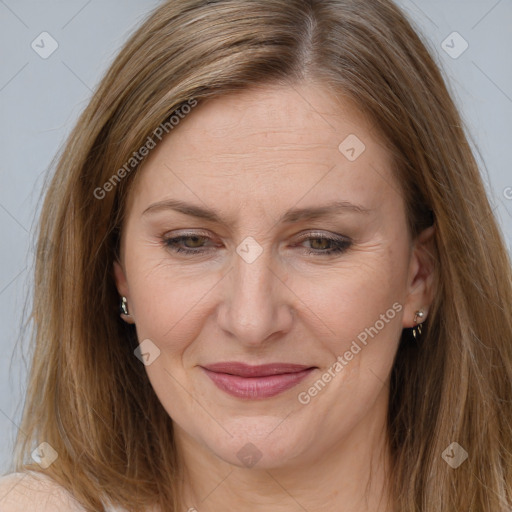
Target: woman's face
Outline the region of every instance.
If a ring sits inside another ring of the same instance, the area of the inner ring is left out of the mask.
[[[407,230],[404,204],[387,149],[366,119],[348,103],[335,103],[329,92],[319,86],[302,84],[293,87],[269,86],[218,98],[197,106],[147,157],[130,197],[123,232],[120,263],[114,263],[118,292],[126,297],[145,359],[147,373],[157,396],[176,425],[176,436],[232,464],[269,468],[311,461],[350,439],[383,431],[387,406],[389,377],[402,329],[413,325],[414,311],[430,304],[429,280],[422,263],[423,245],[412,243]]]

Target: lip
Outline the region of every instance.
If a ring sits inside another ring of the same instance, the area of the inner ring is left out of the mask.
[[[223,362],[200,367],[218,388],[232,396],[245,399],[263,399],[272,397],[285,391],[295,386],[311,373],[316,367],[289,363],[273,363],[254,366],[236,362]]]

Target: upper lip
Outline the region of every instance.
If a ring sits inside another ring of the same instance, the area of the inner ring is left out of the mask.
[[[250,365],[238,362],[220,362],[203,366],[203,368],[214,372],[223,373],[244,377],[261,377],[289,373],[296,373],[313,367],[312,366],[289,363],[273,363],[258,365]]]

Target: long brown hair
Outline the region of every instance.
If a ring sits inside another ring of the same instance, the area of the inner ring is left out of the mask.
[[[436,294],[419,343],[403,333],[392,372],[388,422],[393,458],[393,496],[400,511],[449,512],[460,510],[503,512],[512,504],[512,288],[510,259],[486,195],[462,122],[439,69],[417,32],[399,9],[390,0],[172,0],[157,8],[129,40],[107,73],[67,141],[46,194],[40,219],[33,308],[34,348],[23,419],[16,445],[16,470],[43,471],[67,489],[90,511],[101,510],[105,499],[135,512],[154,504],[172,512],[179,509],[180,466],[173,441],[172,420],[161,405],[134,350],[137,345],[135,329],[118,318],[118,295],[111,266],[116,257],[126,198],[138,170],[125,165],[160,124],[183,105],[265,83],[292,84],[313,79],[329,87],[333,94],[352,99],[385,139],[395,160],[396,176],[406,202],[409,228],[413,237],[435,220]],[[58,452],[58,459],[44,471],[29,460],[32,449],[45,441]],[[455,470],[440,455],[454,441],[468,451],[468,459]]]

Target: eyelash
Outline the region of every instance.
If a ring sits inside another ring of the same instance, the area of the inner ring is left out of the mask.
[[[352,241],[346,238],[336,238],[318,234],[314,234],[315,236],[302,237],[300,241],[302,242],[306,240],[326,240],[335,244],[335,248],[327,250],[313,249],[303,248],[308,255],[323,256],[327,256],[344,253],[352,245]],[[180,247],[177,245],[182,241],[191,238],[209,239],[209,237],[192,233],[170,238],[161,237],[165,246],[176,253],[181,253],[187,255],[197,255],[205,253],[209,251],[202,248],[193,249]]]

